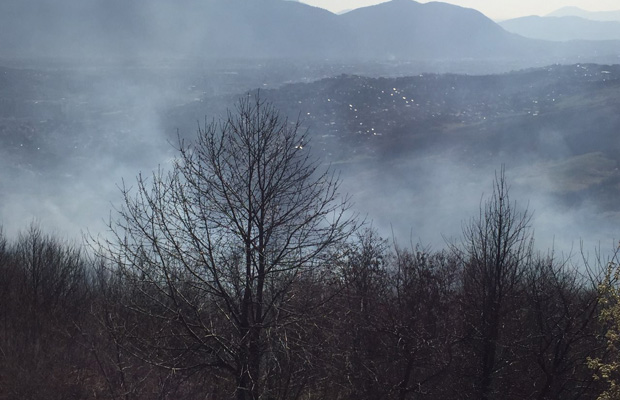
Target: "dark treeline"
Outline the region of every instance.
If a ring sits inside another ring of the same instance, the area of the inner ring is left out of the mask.
[[[568,263],[535,255],[522,243],[507,243],[508,249],[497,249],[494,240],[511,240],[494,236],[499,231],[481,232],[477,224],[473,238],[449,251],[426,252],[422,249],[391,246],[370,230],[359,231],[344,262],[335,266],[329,280],[322,274],[300,277],[292,293],[288,311],[291,325],[283,324],[284,336],[274,334],[267,347],[265,392],[274,399],[594,399],[600,391],[587,366],[588,357],[602,356],[605,346],[597,317],[596,281]],[[132,283],[119,279],[98,263],[86,259],[77,247],[45,234],[32,226],[11,243],[3,238],[0,245],[0,399],[144,399],[163,398],[220,399],[234,396],[236,378],[221,365],[207,362],[211,357],[185,343],[187,339],[174,319],[158,321],[130,305],[141,303],[156,308],[161,305],[144,296]],[[154,342],[171,335],[180,341],[156,357],[176,357],[184,366],[177,370],[147,357]],[[225,329],[227,321],[209,320]]]
[[[511,200],[503,171],[498,172],[491,195],[464,227],[461,241],[449,244],[445,250],[431,251],[420,246],[402,246],[382,238],[349,215],[348,203],[338,201],[338,182],[330,173],[323,174],[303,150],[296,126],[282,120],[268,103],[242,99],[236,115],[200,130],[197,145],[180,145],[181,155],[171,173],[159,172],[148,179],[140,177],[134,189],[123,189],[125,206],[110,226],[113,238],[103,242],[89,241],[88,250],[50,235],[34,225],[12,240],[0,235],[0,399],[227,399],[596,399],[604,389],[588,366],[588,358],[606,358],[605,327],[599,321],[598,269],[534,251],[529,213]]]

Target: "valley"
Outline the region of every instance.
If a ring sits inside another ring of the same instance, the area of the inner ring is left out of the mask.
[[[453,223],[475,212],[479,198],[496,170],[505,165],[520,199],[539,212],[541,221],[562,219],[556,214],[577,215],[585,209],[590,218],[600,218],[608,228],[595,240],[604,240],[620,212],[616,198],[620,182],[618,133],[620,118],[616,112],[620,104],[620,67],[590,64],[558,65],[487,75],[420,73],[413,76],[380,77],[375,65],[357,67],[368,76],[345,74],[347,65],[327,65],[300,70],[296,64],[282,64],[275,74],[270,64],[264,64],[273,72],[268,75],[262,67],[244,68],[236,65],[186,69],[183,74],[172,68],[55,70],[4,69],[3,113],[0,123],[3,175],[1,181],[5,229],[13,230],[34,216],[75,234],[101,224],[101,213],[117,199],[117,184],[160,167],[166,168],[174,157],[177,135],[192,141],[198,125],[223,116],[248,87],[260,88],[260,95],[293,121],[299,118],[310,139],[309,149],[326,164],[331,164],[342,174],[343,186],[355,199],[361,213],[388,235],[394,230],[404,237],[412,232],[423,242],[441,247],[445,236],[458,236],[460,228]],[[584,233],[572,231],[561,245],[568,247],[582,241]],[[547,229],[566,232],[565,226],[550,225]],[[441,217],[446,223],[436,224],[430,220]],[[15,200],[22,197],[31,198],[33,203]],[[449,199],[468,199],[455,205]],[[549,244],[549,237],[540,237],[541,243]],[[404,217],[399,202],[408,210]],[[40,196],[48,201],[35,203]]]

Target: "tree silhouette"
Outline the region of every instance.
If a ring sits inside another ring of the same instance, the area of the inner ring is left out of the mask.
[[[135,188],[123,186],[124,205],[119,211],[119,218],[109,224],[115,239],[105,242],[105,256],[113,260],[116,269],[130,285],[132,292],[124,301],[138,317],[149,321],[131,341],[132,351],[154,364],[178,371],[193,371],[210,368],[230,378],[230,386],[239,400],[262,398],[277,389],[269,387],[266,365],[277,361],[274,348],[285,349],[286,334],[286,329],[296,317],[295,310],[288,307],[295,292],[290,289],[306,274],[328,266],[336,252],[330,250],[344,241],[355,227],[355,221],[348,210],[348,200],[339,196],[339,180],[328,170],[322,171],[310,154],[306,136],[300,133],[300,122],[291,123],[258,96],[248,96],[240,100],[234,113],[230,112],[225,120],[211,123],[200,129],[195,144],[179,143],[180,155],[169,172],[158,171],[149,179],[139,175]]]
[[[522,290],[523,275],[531,261],[533,240],[530,228],[530,214],[527,210],[521,211],[510,200],[508,186],[503,168],[496,176],[492,196],[480,208],[480,215],[463,228],[463,243],[459,246],[452,246],[453,250],[463,262],[463,310],[466,315],[466,336],[477,364],[474,369],[475,373],[474,380],[478,398],[485,400],[496,397],[497,385],[508,359],[507,351],[502,355],[498,349],[505,348],[502,335],[506,332],[507,320],[510,314],[514,314],[516,301]]]

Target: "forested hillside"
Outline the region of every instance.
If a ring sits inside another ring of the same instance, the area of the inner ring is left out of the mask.
[[[193,141],[180,144],[178,158],[169,172],[162,170],[122,186],[123,204],[109,219],[110,235],[88,239],[86,248],[59,239],[33,224],[14,239],[0,236],[0,399],[46,399],[50,398],[97,399],[101,398],[168,399],[415,399],[513,399],[536,398],[596,399],[608,385],[594,378],[608,360],[605,334],[610,324],[597,316],[610,302],[598,294],[607,272],[602,259],[594,263],[533,250],[532,214],[513,199],[504,169],[498,170],[483,201],[462,226],[462,235],[443,250],[432,250],[420,245],[401,245],[397,237],[387,241],[355,215],[348,200],[338,197],[341,181],[304,148],[305,134],[299,125],[291,124],[271,105],[258,98],[244,97],[225,119],[204,126]]]

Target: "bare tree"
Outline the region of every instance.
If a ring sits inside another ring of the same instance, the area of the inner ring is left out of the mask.
[[[511,307],[519,304],[516,300],[522,290],[523,274],[532,257],[532,237],[530,227],[530,213],[526,210],[521,212],[509,198],[509,189],[503,169],[495,177],[493,194],[480,208],[480,215],[464,227],[463,232],[464,237],[461,246],[451,246],[463,264],[463,300],[464,312],[469,314],[465,321],[468,326],[467,338],[472,345],[474,359],[478,361],[475,375],[477,397],[484,400],[497,397],[492,393],[496,391],[499,373],[504,365],[499,351],[502,346],[502,331],[508,315],[513,311]]]
[[[10,244],[0,238],[0,300],[2,305],[0,313],[0,371],[1,381],[0,398],[26,398],[35,399],[50,398],[50,393],[63,398],[84,398],[86,391],[88,376],[87,367],[88,361],[80,345],[76,327],[84,322],[83,312],[90,299],[85,261],[79,247],[44,233],[35,223],[22,233]]]
[[[389,374],[396,379],[392,385],[397,399],[402,400],[424,396],[441,399],[441,393],[446,391],[449,370],[452,359],[452,349],[457,343],[458,306],[457,297],[458,268],[454,258],[447,252],[430,252],[419,246],[410,249],[395,247],[394,269],[392,279],[393,294],[390,303],[389,312],[384,314],[385,325],[395,345],[391,346],[390,357],[395,367]]]
[[[240,100],[234,114],[229,112],[227,119],[199,128],[197,141],[192,146],[180,141],[180,155],[170,172],[157,171],[149,180],[139,175],[135,189],[123,186],[124,203],[117,220],[109,224],[116,239],[105,242],[105,254],[134,289],[125,300],[129,307],[152,324],[150,338],[145,335],[146,327],[133,339],[133,351],[151,363],[179,371],[211,368],[231,378],[237,400],[257,399],[270,391],[265,365],[274,340],[285,341],[286,325],[297,315],[288,306],[294,292],[290,288],[308,271],[326,266],[335,252],[329,250],[345,240],[356,224],[348,209],[348,201],[338,193],[339,181],[329,170],[320,171],[318,162],[310,155],[305,134],[299,134],[300,124],[281,118],[276,110],[257,96],[248,96]]]
[[[520,323],[525,326],[522,345],[526,353],[522,358],[521,375],[521,387],[529,392],[527,397],[539,399],[572,399],[591,398],[596,392],[593,387],[593,377],[587,366],[588,357],[601,353],[601,344],[598,338],[599,330],[597,315],[599,301],[595,276],[582,273],[585,267],[571,265],[568,260],[557,260],[551,255],[547,257],[537,257],[526,275],[526,289],[525,302],[528,308]],[[527,384],[525,377],[531,384]]]
[[[595,379],[603,384],[602,389],[596,400],[609,400],[618,398],[620,394],[620,377],[620,350],[620,278],[620,247],[619,245],[611,255],[605,269],[605,274],[598,287],[598,301],[600,306],[597,311],[602,334],[605,350],[602,354],[592,354],[588,360],[588,365],[594,374]],[[599,256],[598,264],[602,265],[602,260]]]
[[[386,302],[389,295],[387,264],[389,257],[387,242],[378,236],[377,232],[371,229],[366,229],[356,235],[356,240],[346,260],[341,267],[343,280],[346,286],[342,292],[343,298],[341,321],[344,326],[343,332],[348,332],[341,337],[344,353],[343,370],[350,390],[348,398],[381,398],[385,389],[381,377],[381,369],[385,369],[385,358],[390,357],[385,349],[379,316],[387,310],[382,303]]]

